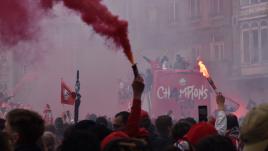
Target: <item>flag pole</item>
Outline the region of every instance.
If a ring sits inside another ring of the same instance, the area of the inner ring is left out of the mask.
[[[80,91],[80,87],[79,74],[79,70],[77,70],[76,81],[75,87],[76,97],[74,111],[74,122],[76,123],[78,122],[79,112],[79,107],[81,102],[80,97],[81,99]]]

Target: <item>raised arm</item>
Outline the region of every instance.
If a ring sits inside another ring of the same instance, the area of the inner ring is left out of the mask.
[[[130,114],[128,119],[127,126],[127,134],[131,137],[137,137],[139,132],[140,115],[141,113],[141,98],[144,88],[144,81],[142,77],[139,76],[135,78],[132,84],[133,92],[133,101]]]
[[[216,99],[217,103],[218,110],[216,114],[216,117],[215,128],[217,131],[219,135],[223,135],[224,136],[226,132],[227,128],[227,119],[226,114],[224,110],[225,97],[223,95],[219,94],[218,94]]]

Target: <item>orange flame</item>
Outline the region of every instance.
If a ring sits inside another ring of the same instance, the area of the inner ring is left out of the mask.
[[[198,64],[200,68],[200,71],[203,75],[204,76],[207,78],[211,77],[210,76],[206,67],[204,63],[202,63],[204,62],[200,60],[199,59]]]

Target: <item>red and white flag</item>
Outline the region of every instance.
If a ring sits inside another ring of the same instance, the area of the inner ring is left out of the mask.
[[[61,82],[61,104],[63,104],[74,105],[76,96],[76,93],[71,90],[65,83],[62,79]]]

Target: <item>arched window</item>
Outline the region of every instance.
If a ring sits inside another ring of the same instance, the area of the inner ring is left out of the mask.
[[[242,61],[241,59],[242,63],[250,63],[250,44],[249,46],[250,40],[250,27],[248,23],[244,23],[240,26],[241,30],[241,45]]]
[[[257,22],[253,22],[251,25],[252,28],[258,28],[258,23]]]
[[[251,63],[258,63],[260,59],[259,58],[259,31],[258,24],[257,22],[253,22],[251,25],[251,36],[250,40],[252,44],[251,47],[251,52],[250,50],[251,58]]]
[[[190,14],[191,18],[195,18],[199,17],[200,13],[200,0],[189,0],[189,4],[190,8],[189,6],[190,10]]]
[[[223,5],[224,0],[210,0],[210,15],[213,16],[217,16],[222,14],[223,12],[223,7],[224,3]]]

